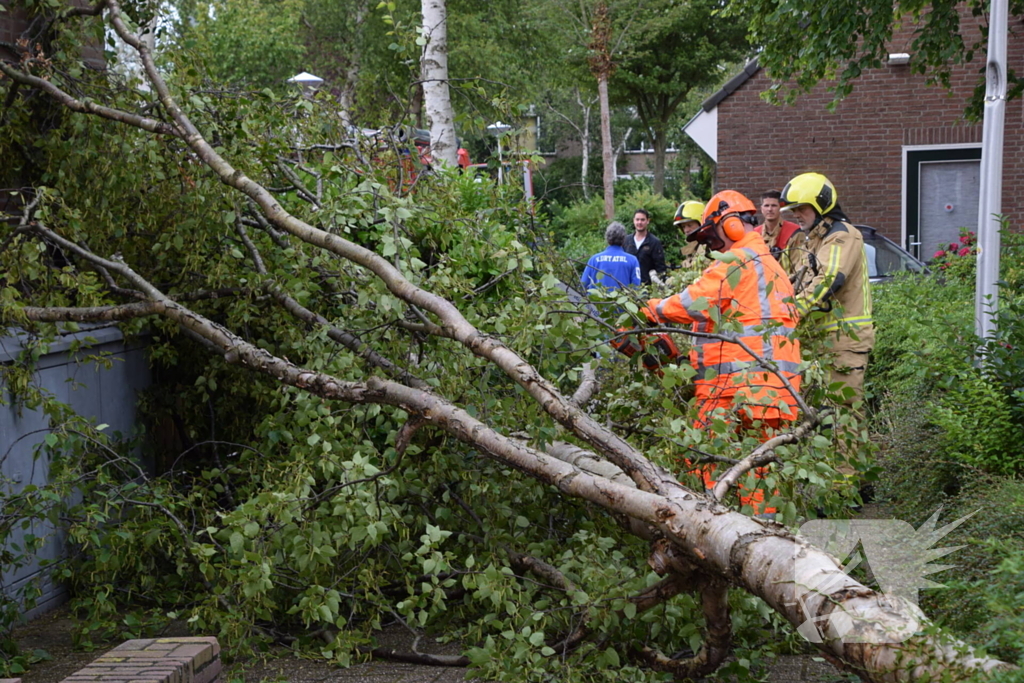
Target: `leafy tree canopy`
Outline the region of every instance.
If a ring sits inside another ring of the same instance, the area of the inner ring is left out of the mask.
[[[749,16],[752,43],[761,47],[760,63],[778,84],[769,94],[770,98],[790,101],[826,80],[838,101],[852,90],[856,79],[865,69],[881,67],[886,62],[890,42],[896,31],[909,30],[913,35],[910,45],[911,69],[916,73],[927,74],[930,80],[948,87],[953,67],[974,61],[977,55],[984,55],[989,2],[970,0],[964,3],[951,0],[901,0],[895,3],[884,0],[741,0],[730,6],[730,13]],[[1012,17],[1024,15],[1024,3],[1014,0],[1009,4]],[[980,113],[980,100],[983,90],[983,81],[976,92],[971,111],[976,115]],[[1012,97],[1021,94],[1021,83],[1011,71]],[[981,29],[973,28],[975,19]],[[978,70],[983,73],[982,59]]]
[[[656,150],[655,189],[661,191],[664,178],[664,151],[667,146],[670,122],[692,91],[717,82],[722,78],[722,65],[738,60],[750,49],[746,40],[747,24],[741,12],[724,17],[721,3],[708,0],[677,2],[673,0],[657,0],[647,4],[632,32],[628,50],[619,63],[611,83],[616,102],[634,106]]]

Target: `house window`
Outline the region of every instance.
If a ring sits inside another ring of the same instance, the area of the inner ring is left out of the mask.
[[[980,169],[981,149],[979,146],[904,147],[904,240],[906,248],[917,257],[926,261],[931,260],[935,252],[952,242],[958,242],[961,226],[976,232],[977,226],[980,190]]]

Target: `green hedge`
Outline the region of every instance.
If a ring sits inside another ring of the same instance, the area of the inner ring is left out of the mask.
[[[881,476],[876,489],[895,517],[919,525],[941,507],[943,523],[971,515],[964,524],[937,545],[964,546],[943,560],[956,568],[931,577],[944,587],[922,593],[922,606],[928,615],[1004,660],[1024,662],[1024,532],[1019,521],[1024,518],[1024,374],[1024,252],[1022,235],[1005,233],[1001,275],[1004,281],[996,336],[982,343],[973,334],[974,290],[974,256],[947,259],[949,268],[937,268],[935,276],[905,276],[875,288],[876,346],[869,371],[873,429],[878,439]]]

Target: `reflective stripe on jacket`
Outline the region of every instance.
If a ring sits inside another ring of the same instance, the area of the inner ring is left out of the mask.
[[[772,363],[799,390],[800,345],[794,334],[798,318],[792,302],[793,289],[785,272],[771,255],[762,237],[750,231],[726,253],[733,257],[732,262],[716,261],[704,271],[700,279],[681,293],[662,300],[651,299],[643,313],[654,322],[670,321],[690,323],[694,332],[719,333],[744,344],[755,354]],[[776,375],[758,363],[738,342],[696,337],[689,359],[697,371],[697,396],[736,396],[744,403],[767,405],[782,403],[790,408],[791,417],[795,417],[796,401]]]
[[[840,331],[838,342],[834,347],[868,351],[873,345],[872,301],[867,261],[864,255],[863,237],[859,230],[847,222],[824,218],[810,233],[805,243],[790,250],[794,260],[794,273],[804,268],[803,278],[796,283],[797,305],[801,316],[814,309],[824,310],[827,314],[820,324],[824,330],[840,330],[841,326],[852,326],[858,339],[854,340]]]

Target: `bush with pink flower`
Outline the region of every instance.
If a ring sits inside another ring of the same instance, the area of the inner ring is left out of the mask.
[[[977,255],[977,240],[975,232],[963,226],[960,230],[960,236],[958,241],[943,245],[933,254],[932,267],[944,272],[949,277],[955,277],[967,279],[974,277],[975,256]]]

